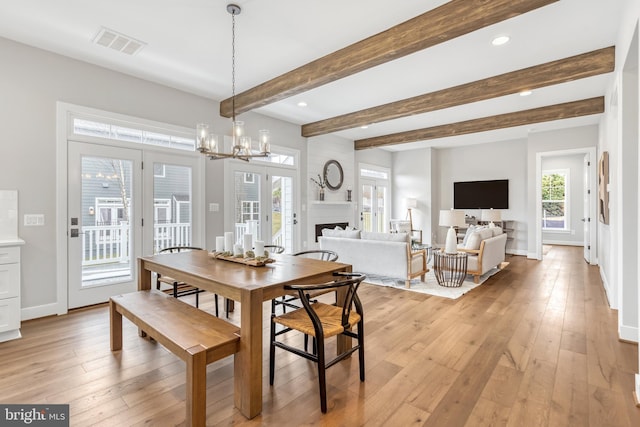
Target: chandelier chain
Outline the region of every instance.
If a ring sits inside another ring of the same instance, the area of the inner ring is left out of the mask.
[[[232,17],[232,119],[235,123],[236,116],[235,101],[235,81],[236,77],[235,72],[235,59],[236,53],[235,55],[236,50],[235,43],[235,31],[236,33],[235,24],[235,13],[231,13]]]

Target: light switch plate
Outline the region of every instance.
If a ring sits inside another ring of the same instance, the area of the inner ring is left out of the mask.
[[[24,217],[24,226],[44,226],[45,224],[44,214],[25,214]]]

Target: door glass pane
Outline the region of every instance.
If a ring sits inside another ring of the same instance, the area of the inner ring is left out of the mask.
[[[234,217],[236,242],[242,244],[243,234],[248,233],[253,234],[255,239],[261,239],[260,220],[261,214],[260,185],[260,174],[235,170],[234,175]]]
[[[82,157],[82,194],[81,198],[82,210],[82,287],[86,287],[117,283],[132,280],[132,261],[130,257],[132,242],[130,238],[132,218],[131,217],[133,196],[132,191],[132,161],[97,157]]]
[[[362,230],[370,232],[374,231],[373,226],[374,226],[373,217],[373,204],[374,186],[370,184],[362,184],[362,199],[361,203],[362,207],[361,219],[362,223]]]
[[[271,188],[272,210],[271,219],[272,217],[271,236],[272,244],[284,247],[287,253],[291,253],[294,251],[293,232],[293,225],[294,221],[293,212],[293,179],[289,177],[273,176]]]
[[[373,231],[384,232],[389,221],[386,214],[387,211],[386,206],[387,191],[386,186],[378,185],[376,189],[376,199],[377,225],[377,229]]]
[[[192,246],[192,171],[191,167],[174,165],[162,163],[154,163],[153,193],[154,197],[154,254],[167,247]]]

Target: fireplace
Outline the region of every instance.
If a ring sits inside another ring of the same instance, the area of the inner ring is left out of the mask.
[[[333,229],[338,226],[344,229],[349,226],[349,222],[335,222],[337,223],[333,223],[317,224],[315,226],[315,242],[318,242],[318,237],[323,235],[322,234],[322,230],[326,228]]]

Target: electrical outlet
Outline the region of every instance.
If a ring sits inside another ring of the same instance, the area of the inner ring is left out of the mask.
[[[45,224],[44,215],[42,214],[25,214],[24,217],[24,226],[44,226]]]

